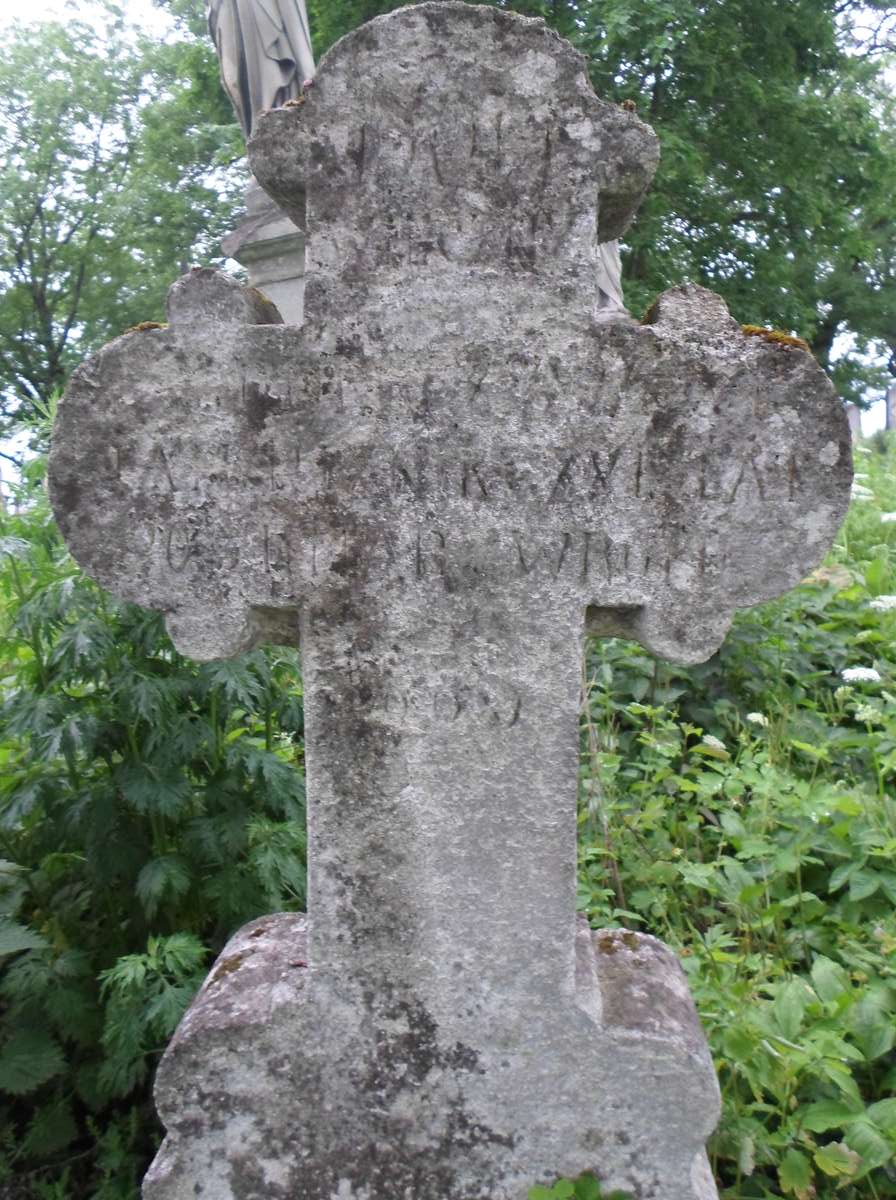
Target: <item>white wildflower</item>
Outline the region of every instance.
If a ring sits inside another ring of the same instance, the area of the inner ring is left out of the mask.
[[[880,724],[884,722],[884,718],[882,712],[874,706],[869,704],[860,704],[856,706],[855,713],[856,719],[865,724]]]
[[[834,694],[835,699],[842,702],[849,698],[853,693],[854,689],[850,686],[841,686],[835,689]]]
[[[874,598],[869,601],[869,607],[878,611],[888,611],[896,609],[896,595],[881,595]]]
[[[768,718],[763,713],[757,712],[751,712],[746,715],[747,721],[763,727],[767,727],[769,723]]]
[[[715,750],[727,753],[727,749],[723,741],[712,735],[704,735],[701,743]]]
[[[896,512],[888,512],[880,514],[880,521],[883,523],[889,523],[896,522]]]
[[[840,673],[842,678],[848,683],[857,682],[881,682],[881,677],[878,671],[874,668],[860,667],[844,668]]]

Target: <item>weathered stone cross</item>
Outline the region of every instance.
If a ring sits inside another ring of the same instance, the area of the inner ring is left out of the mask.
[[[677,662],[702,661],[721,643],[733,612],[791,587],[825,552],[845,509],[851,468],[846,422],[830,386],[809,355],[744,336],[717,296],[692,286],[664,293],[646,322],[596,323],[596,244],[622,234],[658,161],[654,134],[634,116],[593,96],[581,57],[542,25],[488,7],[430,3],[373,21],[331,50],[303,104],[267,114],[250,148],[255,175],[287,213],[308,207],[308,325],[286,328],[259,295],[216,272],[197,270],[171,288],[169,328],[121,337],[80,369],[60,410],[51,464],[53,503],[74,556],[116,594],[163,611],[178,648],[199,659],[231,655],[267,640],[301,641],[305,684],[309,815],[309,948],[290,917],[241,934],[178,1035],[158,1097],[171,1136],[146,1188],[153,1197],[300,1197],[304,1200],[523,1200],[530,1184],[588,1168],[644,1200],[690,1200],[715,1194],[700,1148],[715,1119],[715,1085],[685,987],[651,939],[579,936],[574,915],[577,718],[583,632],[622,634]]]

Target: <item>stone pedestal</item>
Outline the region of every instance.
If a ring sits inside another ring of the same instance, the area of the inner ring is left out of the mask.
[[[273,302],[288,325],[301,325],[304,317],[305,238],[304,221],[300,228],[268,196],[253,177],[246,191],[246,216],[236,230],[221,242],[225,253],[247,268],[251,285],[259,289]]]
[[[720,1103],[712,1063],[683,972],[672,952],[652,936],[621,930],[591,930],[580,920],[576,940],[575,1021],[531,1074],[544,1022],[537,1016],[520,1032],[525,1051],[511,1050],[498,1031],[488,1052],[475,1053],[461,1041],[442,1050],[446,1030],[392,999],[387,1021],[372,1038],[360,1025],[340,1048],[341,1068],[333,1074],[331,1032],[314,1021],[307,917],[297,914],[276,914],[253,921],[230,939],[168,1048],[156,1077],[156,1104],[169,1133],[142,1186],[146,1200],[375,1200],[522,1200],[535,1180],[549,1185],[560,1174],[574,1176],[597,1165],[606,1188],[623,1187],[642,1200],[718,1200],[703,1142],[715,1121]],[[335,1103],[344,1121],[308,1121],[309,1104],[322,1113]],[[503,1094],[517,1096],[520,1124],[507,1124]],[[438,1143],[430,1141],[435,1112],[442,1112]],[[344,1107],[352,1093],[354,1112]]]

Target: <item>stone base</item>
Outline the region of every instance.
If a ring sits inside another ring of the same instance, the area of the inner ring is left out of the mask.
[[[156,1082],[156,1102],[169,1134],[143,1182],[143,1200],[525,1200],[529,1187],[593,1170],[606,1189],[620,1188],[637,1200],[717,1200],[703,1143],[718,1119],[719,1099],[715,1074],[683,972],[673,954],[653,937],[623,931],[578,929],[577,1002],[543,1014],[463,1012],[463,1004],[436,1017],[412,996],[364,997],[316,978],[307,961],[307,919],[302,915],[276,914],[248,924],[229,941],[163,1058]]]

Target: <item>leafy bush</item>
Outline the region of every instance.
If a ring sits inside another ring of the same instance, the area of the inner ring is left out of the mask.
[[[303,907],[305,879],[302,701],[296,654],[285,650],[249,654],[229,663],[191,664],[174,653],[159,617],[113,601],[75,570],[50,519],[36,464],[19,513],[3,517],[0,527],[0,598],[6,630],[0,643],[3,778],[0,787],[0,1124],[0,1181],[17,1179],[23,1196],[132,1197],[159,1135],[149,1096],[151,1069],[203,978],[211,957],[234,928],[262,912]]]
[[[583,726],[580,905],[595,925],[621,923],[658,934],[680,952],[720,1071],[725,1114],[710,1151],[725,1198],[896,1197],[896,1054],[896,799],[896,642],[895,526],[881,514],[896,511],[894,455],[861,448],[856,501],[828,563],[782,600],[740,615],[722,650],[708,663],[689,671],[658,663],[630,643],[606,642],[590,647]]]

